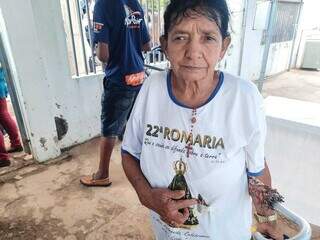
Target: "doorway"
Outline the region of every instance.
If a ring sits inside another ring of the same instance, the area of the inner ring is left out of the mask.
[[[8,154],[11,162],[15,162],[15,158],[20,163],[16,164],[11,164],[12,167],[8,168],[7,172],[8,171],[19,168],[25,165],[20,159],[29,161],[33,157],[27,154],[31,154],[31,147],[22,111],[21,110],[21,99],[18,93],[18,82],[14,74],[13,62],[10,58],[10,51],[8,47],[5,29],[3,26],[3,20],[1,25],[0,23],[0,62],[2,70],[2,77],[4,85],[4,90],[4,96],[1,97],[2,103],[6,104],[5,112],[9,114],[6,117],[7,121],[10,121],[9,127],[4,121],[1,125],[0,121],[0,129],[4,137],[5,146],[8,151],[16,149],[12,149],[13,138],[11,133],[15,131],[13,131],[12,124],[17,126],[18,130],[18,133],[23,150],[21,149]],[[28,159],[24,158],[28,156]]]

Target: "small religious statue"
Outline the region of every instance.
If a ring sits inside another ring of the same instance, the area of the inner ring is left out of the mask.
[[[184,176],[184,175],[187,169],[186,163],[182,161],[181,157],[180,160],[174,162],[174,169],[176,173],[172,181],[168,187],[169,189],[173,191],[178,190],[184,190],[185,192],[185,196],[180,199],[192,199],[192,196],[187,184],[186,180]],[[192,207],[188,207],[189,212],[189,216],[188,218],[181,227],[184,228],[191,228],[191,227],[199,224],[199,222],[197,218],[194,214],[193,209]],[[183,208],[178,211],[183,212]]]

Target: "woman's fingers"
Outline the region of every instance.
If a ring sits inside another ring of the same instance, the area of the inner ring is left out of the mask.
[[[173,210],[186,209],[184,208],[190,207],[197,204],[197,200],[195,199],[190,199],[186,200],[183,200],[173,201],[173,205],[172,206]]]
[[[174,222],[175,222],[179,225],[184,224],[184,222],[188,219],[189,215],[189,211],[188,208],[184,208],[183,211],[183,213],[182,213],[178,211],[175,213],[177,214],[175,218],[174,217]]]
[[[183,213],[182,213],[178,211],[173,212],[167,217],[161,217],[164,222],[165,222],[172,227],[176,227],[183,224],[187,220],[189,216],[189,212],[188,208],[184,208],[186,209],[183,209]]]
[[[183,190],[172,191],[168,189],[167,194],[167,196],[171,199],[179,200],[180,199],[184,197],[185,195],[185,191]]]
[[[166,213],[166,218],[178,224],[183,224],[188,218],[190,213],[188,208],[197,203],[197,201],[193,199],[189,200],[179,200],[177,201],[173,200],[170,202],[170,206],[168,208],[167,215]],[[181,213],[181,209],[183,210]]]
[[[260,223],[259,225],[258,223],[258,228],[257,230],[261,233],[265,234],[271,237],[276,240],[283,240],[283,234],[277,226],[271,223]]]
[[[177,226],[182,224],[188,219],[189,215],[189,210],[188,208],[192,206],[197,204],[197,199],[188,199],[178,200],[185,196],[185,191],[172,191],[168,189],[153,189],[154,196],[153,200],[154,210],[160,215],[162,220],[171,226]]]
[[[181,221],[183,222],[181,224],[185,222],[189,217],[190,213],[188,208],[184,208],[183,211]],[[179,213],[181,214],[180,211]]]

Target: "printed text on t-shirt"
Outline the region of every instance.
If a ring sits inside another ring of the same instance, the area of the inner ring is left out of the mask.
[[[187,144],[189,144],[189,143],[194,146],[197,145],[202,148],[215,149],[219,148],[224,149],[224,143],[223,138],[219,137],[206,135],[196,134],[182,130],[175,129],[171,129],[167,127],[159,126],[155,125],[147,124],[146,135],[150,137],[154,137],[158,138],[162,136],[165,139],[171,141],[179,142]]]

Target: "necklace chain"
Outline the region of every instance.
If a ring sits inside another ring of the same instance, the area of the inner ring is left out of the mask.
[[[195,124],[197,120],[196,115],[197,117],[197,109],[193,108],[195,109],[192,109],[192,113],[190,121],[191,123],[190,130],[190,134],[193,134],[194,124]],[[188,159],[192,150],[193,149],[191,145],[192,145],[192,143],[190,140],[189,142],[185,148],[187,149],[186,154],[187,159]]]

